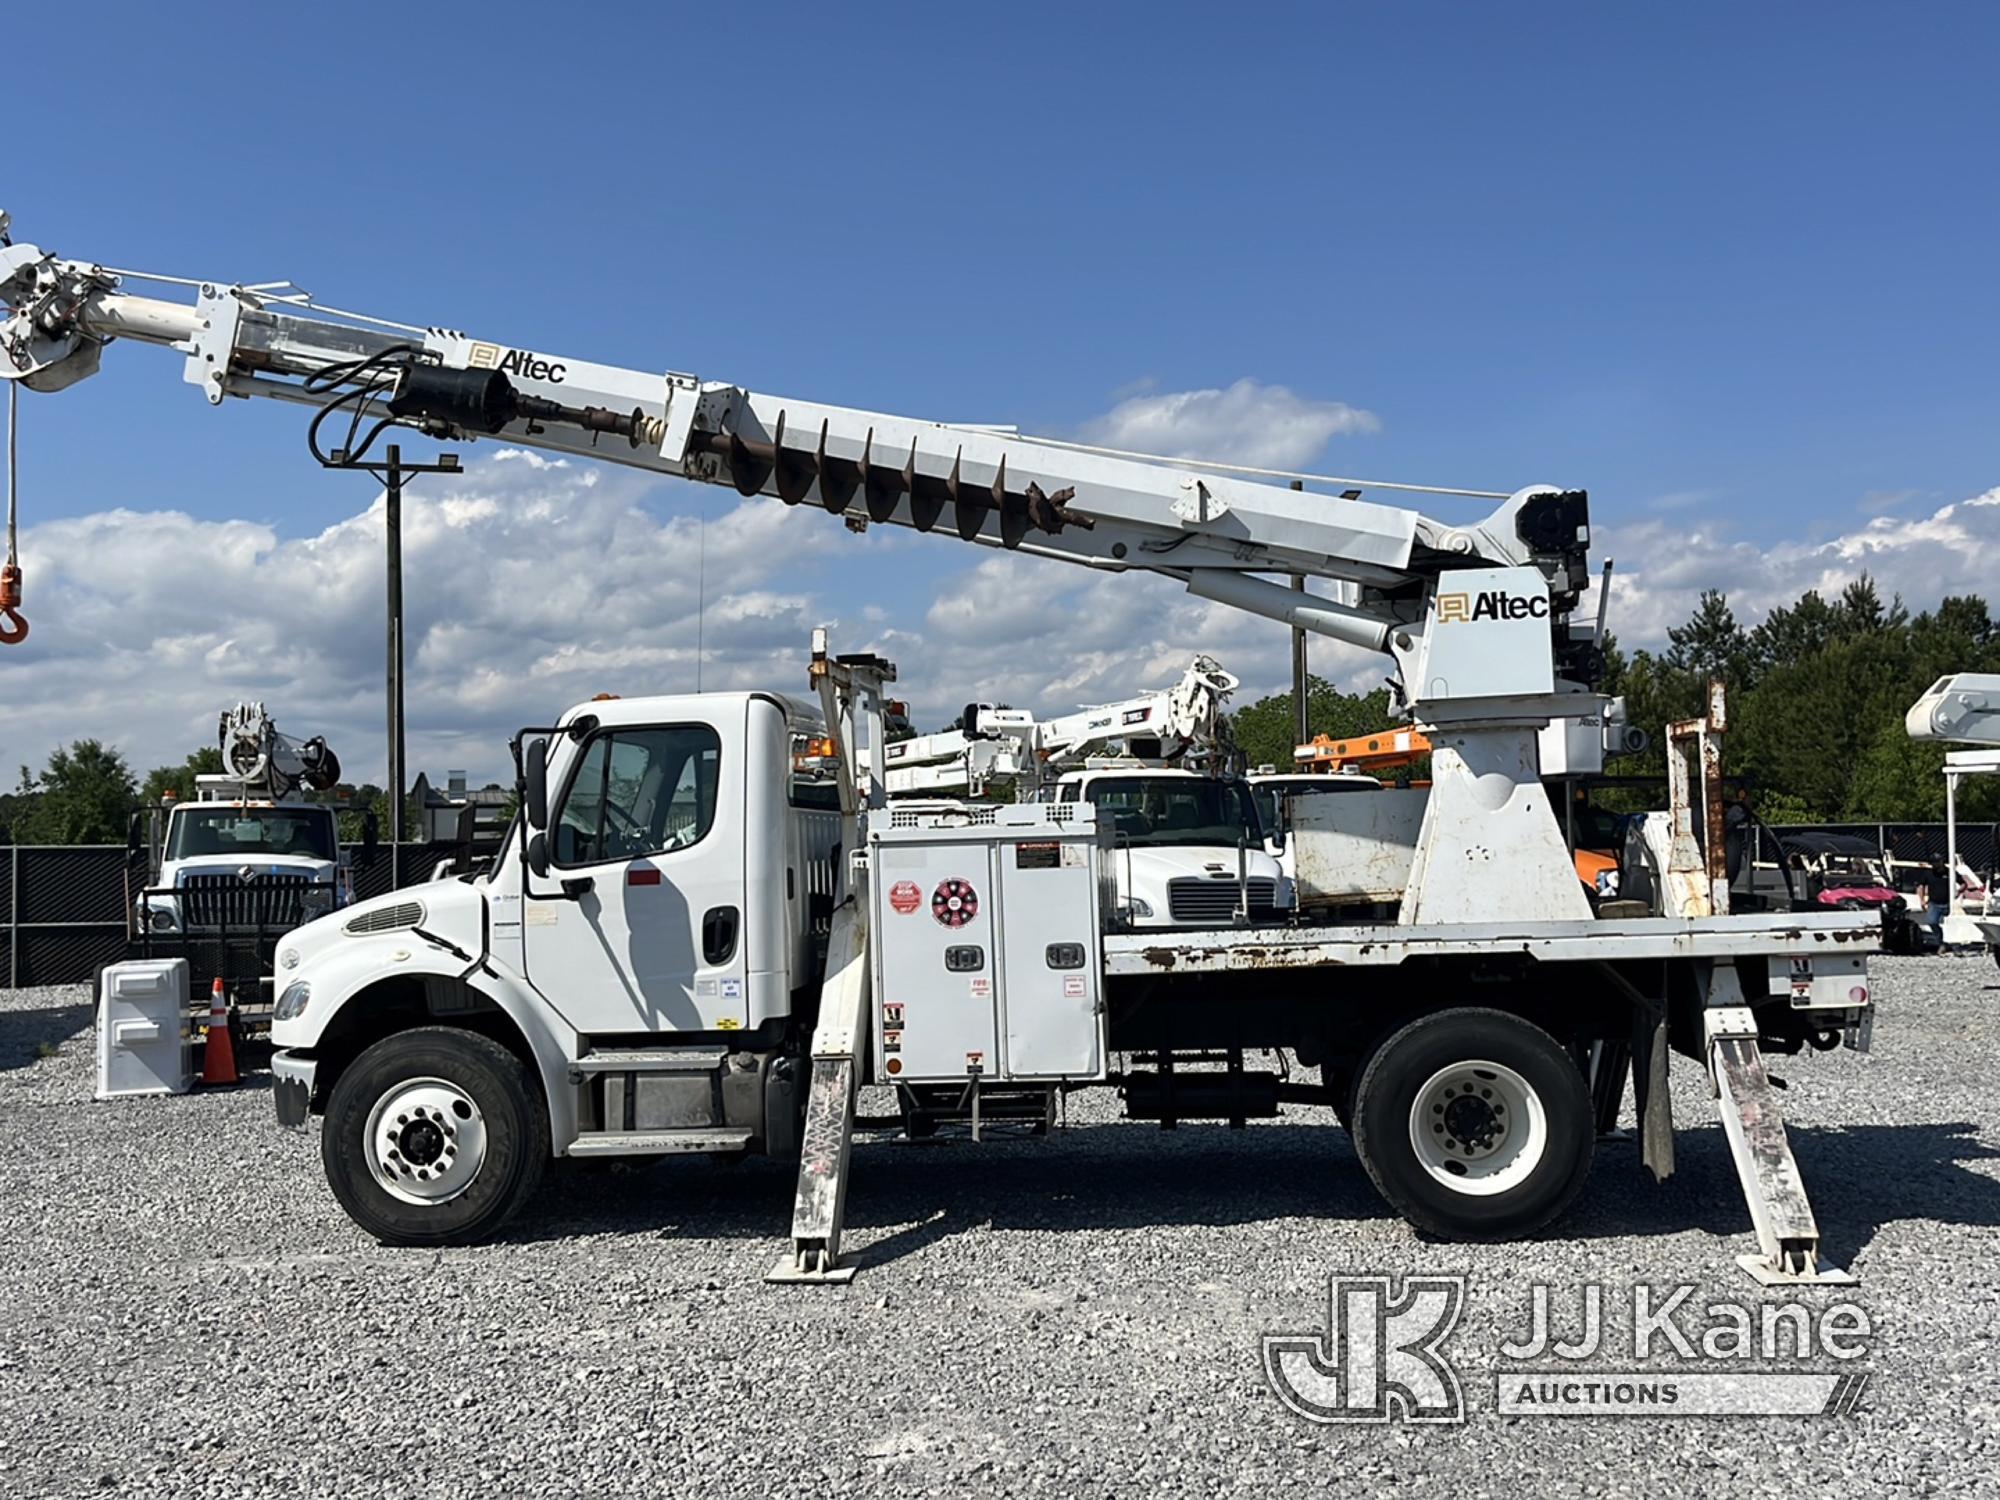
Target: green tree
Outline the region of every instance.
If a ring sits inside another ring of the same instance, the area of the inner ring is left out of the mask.
[[[1663,657],[1667,667],[1676,672],[1691,673],[1702,681],[1716,676],[1733,685],[1744,680],[1750,656],[1750,637],[1736,620],[1724,593],[1714,590],[1704,590],[1694,614],[1684,625],[1669,629],[1669,648]]]
[[[160,802],[169,792],[180,801],[191,801],[195,797],[197,776],[221,774],[224,769],[220,748],[209,746],[192,752],[180,765],[155,768],[149,772],[140,786],[140,800],[147,804]]]
[[[42,774],[36,778],[24,766],[18,799],[27,805],[17,815],[14,835],[21,843],[80,844],[123,842],[137,793],[132,774],[119,752],[94,739],[82,739],[52,753]]]
[[[1286,770],[1295,762],[1296,726],[1291,692],[1270,695],[1231,715],[1233,739],[1250,765],[1270,764]],[[1392,725],[1387,690],[1379,689],[1366,694],[1346,693],[1320,677],[1308,676],[1307,706],[1310,735],[1344,738],[1386,728]]]

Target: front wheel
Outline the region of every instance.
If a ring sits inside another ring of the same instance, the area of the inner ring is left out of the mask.
[[[401,1031],[372,1045],[341,1074],[329,1100],[322,1135],[322,1156],[330,1187],[350,1218],[384,1244],[411,1246],[472,1244],[497,1232],[537,1188],[549,1154],[549,1122],[540,1084],[524,1061],[487,1036],[444,1026]]]
[[[1449,1239],[1505,1239],[1532,1233],[1560,1214],[1582,1190],[1595,1141],[1588,1087],[1573,1060],[1548,1032],[1504,1011],[1464,1008],[1423,1016],[1390,1037],[1372,1054],[1356,1085],[1352,1132],[1356,1151],[1384,1200],[1417,1228]]]

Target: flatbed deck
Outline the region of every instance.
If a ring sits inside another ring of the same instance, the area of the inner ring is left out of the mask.
[[[1111,977],[1239,972],[1247,968],[1282,969],[1353,966],[1393,966],[1415,958],[1523,955],[1547,962],[1793,956],[1830,952],[1863,954],[1881,951],[1881,925],[1875,914],[1831,913],[1768,913],[1692,919],[1658,917],[1568,921],[1248,928],[1110,933],[1103,940],[1106,973]]]

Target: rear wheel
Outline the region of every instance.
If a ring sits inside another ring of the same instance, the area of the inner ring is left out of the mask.
[[[1589,1091],[1574,1061],[1547,1032],[1507,1012],[1466,1008],[1423,1016],[1390,1037],[1371,1055],[1356,1085],[1352,1132],[1357,1152],[1382,1197],[1415,1227],[1450,1239],[1504,1239],[1534,1232],[1561,1213],[1576,1197],[1588,1175],[1594,1139]]]
[[[549,1122],[540,1083],[523,1061],[491,1038],[453,1028],[427,1027],[397,1033],[371,1046],[343,1072],[329,1099],[322,1135],[322,1156],[329,1183],[347,1214],[384,1244],[423,1246],[470,1244],[494,1234],[538,1187],[549,1153]]]

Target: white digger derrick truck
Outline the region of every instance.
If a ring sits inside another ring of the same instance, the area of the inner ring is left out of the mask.
[[[1181,761],[1191,755],[1213,755],[1220,750],[1223,704],[1240,683],[1209,656],[1198,655],[1172,686],[1110,703],[1088,705],[1073,713],[1039,721],[1029,711],[982,703],[967,704],[956,728],[890,742],[885,753],[889,796],[959,793],[976,796],[1001,786],[1032,794],[1045,779],[1081,764],[1086,758],[1119,750],[1138,761]]]
[[[1906,733],[1913,739],[1952,742],[1980,748],[1948,751],[1945,758],[1947,848],[1940,938],[1947,945],[1985,944],[2000,961],[2000,903],[1994,889],[2000,870],[1974,870],[1963,861],[1958,828],[1958,798],[1962,781],[1967,777],[2000,775],[2000,674],[1961,673],[1939,679],[1906,713]]]
[[[1298,1101],[1331,1104],[1350,1122],[1356,1153],[1387,1201],[1416,1225],[1447,1236],[1498,1238],[1533,1231],[1571,1202],[1631,1077],[1644,1164],[1671,1170],[1668,1051],[1697,1059],[1710,1074],[1760,1246],[1744,1263],[1764,1279],[1820,1277],[1818,1234],[1760,1054],[1866,1041],[1875,925],[1853,914],[1729,915],[1714,720],[1676,727],[1669,756],[1695,749],[1656,915],[1593,919],[1538,776],[1537,731],[1590,705],[1597,644],[1573,611],[1588,576],[1588,501],[1580,490],[1444,491],[1487,503],[1477,520],[1451,521],[1365,497],[1414,487],[1343,481],[1364,499],[1292,491],[1259,475],[790,399],[670,371],[627,369],[323,309],[292,288],[166,281],[137,296],[132,276],[16,243],[0,250],[0,377],[52,392],[90,375],[116,339],[169,347],[210,404],[259,395],[317,408],[307,435],[356,458],[392,425],[600,458],[873,524],[895,524],[1094,568],[1175,578],[1193,594],[1386,654],[1402,709],[1433,741],[1433,785],[1396,919],[1371,926],[1122,933],[1103,910],[1103,837],[1087,803],[936,812],[887,802],[881,713],[888,663],[815,651],[810,675],[839,754],[839,814],[798,804],[790,747],[812,709],[774,694],[710,694],[583,704],[517,741],[524,811],[490,873],[396,891],[299,928],[280,951],[275,1101],[287,1124],[319,1111],[329,1184],[354,1219],[387,1242],[449,1244],[489,1235],[520,1205],[551,1156],[797,1149],[799,1187],[781,1277],[836,1280],[859,1083],[954,1090],[969,1118],[1002,1099],[1115,1084],[1136,1117],[1241,1121]],[[823,951],[806,938],[817,861],[834,904]],[[1263,1049],[1289,1049],[1319,1082],[1243,1066]],[[1344,582],[1341,600],[1288,588],[1294,574]]]
[[[217,737],[224,771],[196,776],[196,798],[169,808],[160,840],[160,862],[153,888],[142,894],[135,917],[147,935],[209,930],[229,926],[296,926],[342,903],[342,862],[334,808],[302,796],[303,791],[330,791],[339,780],[339,761],[320,736],[305,740],[281,733],[262,703],[237,703],[219,715]]]

